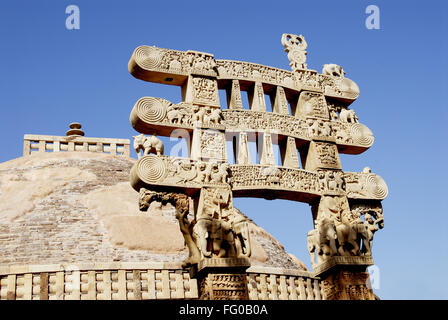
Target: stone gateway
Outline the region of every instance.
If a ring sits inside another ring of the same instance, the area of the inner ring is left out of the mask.
[[[24,135],[23,157],[0,164],[0,300],[116,300],[177,299],[232,300],[372,300],[377,298],[371,288],[367,267],[373,265],[374,237],[385,226],[381,201],[388,196],[388,188],[384,180],[367,166],[362,172],[343,172],[339,154],[361,154],[373,145],[374,135],[350,106],[359,97],[359,88],[342,67],[333,63],[324,64],[321,72],[307,68],[308,43],[303,35],[283,34],[281,40],[291,67],[291,71],[249,62],[215,59],[213,54],[191,50],[181,51],[148,46],[137,46],[128,63],[129,73],[143,81],[180,87],[182,101],[176,104],[161,97],[140,97],[130,112],[130,124],[138,133],[133,136],[137,159],[130,158],[130,140],[86,137],[79,123],[71,123],[66,136]],[[312,267],[310,272],[300,260],[285,252],[281,244],[233,206],[236,197],[290,200],[309,204],[314,228],[297,240],[306,243]],[[162,137],[185,133],[188,157],[168,156]],[[230,314],[267,314],[267,309],[249,309],[250,305],[229,306],[221,311]],[[212,315],[213,307],[196,307],[186,303],[177,313],[184,315]],[[257,157],[250,154],[250,143],[257,143]],[[242,94],[247,94],[249,106],[243,106]],[[220,90],[226,94],[226,101],[222,101]],[[276,159],[274,150],[279,150],[280,158]]]

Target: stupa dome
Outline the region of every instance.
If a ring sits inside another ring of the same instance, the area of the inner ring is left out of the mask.
[[[0,164],[0,190],[1,194],[0,209],[1,220],[0,225],[0,266],[32,264],[78,264],[96,262],[163,262],[180,264],[188,255],[175,215],[175,208],[168,204],[163,206],[159,203],[154,202],[146,213],[138,209],[138,194],[129,184],[129,172],[135,161],[133,158],[93,152],[45,152],[11,160]],[[251,264],[272,267],[303,269],[284,250],[283,246],[268,233],[251,221],[250,226],[252,251]]]

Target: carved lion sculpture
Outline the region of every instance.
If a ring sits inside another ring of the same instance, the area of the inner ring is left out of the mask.
[[[345,74],[346,74],[342,67],[336,64],[325,64],[323,65],[322,74],[325,75],[332,76],[342,78],[344,78]]]
[[[150,137],[146,137],[145,135],[141,134],[140,135],[134,136],[133,135],[134,141],[134,147],[139,159],[141,156],[140,151],[143,150],[143,156],[147,155],[152,152],[157,154],[158,155],[163,155],[164,145],[163,147],[163,142],[154,134]]]

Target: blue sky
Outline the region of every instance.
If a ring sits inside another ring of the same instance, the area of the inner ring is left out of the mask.
[[[162,97],[175,102],[180,102],[180,88],[147,83],[133,78],[127,70],[127,63],[134,49],[142,44],[181,50],[195,50],[213,53],[216,58],[248,61],[290,70],[289,63],[280,41],[282,33],[303,34],[308,42],[307,67],[320,71],[324,63],[339,63],[360,88],[360,97],[352,104],[361,122],[372,130],[376,140],[369,150],[358,156],[341,155],[343,171],[360,171],[367,166],[384,178],[389,187],[389,197],[383,201],[386,228],[375,234],[373,257],[380,271],[380,287],[376,292],[382,299],[448,299],[448,283],[446,275],[448,264],[448,226],[446,200],[448,175],[445,167],[447,156],[447,95],[448,47],[446,39],[448,28],[448,3],[442,0],[412,1],[355,0],[337,1],[176,1],[47,1],[1,0],[0,7],[0,116],[1,121],[0,162],[21,156],[24,133],[64,135],[69,122],[77,121],[82,123],[87,136],[129,138],[135,133],[128,121],[133,104],[142,96]],[[235,205],[271,233],[292,253],[311,266],[306,249],[306,232],[313,227],[309,205],[279,200],[235,199]],[[72,3],[80,8],[80,30],[67,30],[65,26],[65,8]],[[366,7],[372,3],[380,8],[380,30],[369,30],[365,27]]]

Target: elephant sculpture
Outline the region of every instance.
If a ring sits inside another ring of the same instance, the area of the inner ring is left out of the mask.
[[[197,246],[203,257],[209,257],[216,256],[217,258],[221,258],[229,256],[235,256],[235,242],[230,223],[226,221],[215,219],[210,219],[204,218],[202,219],[198,219],[193,227],[193,237],[195,238]]]
[[[250,257],[251,253],[251,249],[249,231],[247,220],[242,217],[236,219],[233,224],[233,229],[235,241],[236,255],[239,257]]]
[[[156,154],[159,155],[163,155],[164,145],[163,147],[163,142],[154,134],[150,137],[146,137],[145,135],[141,134],[140,135],[134,136],[133,135],[134,141],[134,147],[139,159],[141,155],[140,151],[143,150],[143,154],[144,156],[150,154],[151,152]]]
[[[360,251],[360,247],[358,237],[359,232],[364,232],[365,228],[362,221],[359,223],[356,222],[352,223],[341,223],[338,225],[336,225],[336,229],[337,237],[339,245],[338,252],[341,255],[358,255]]]
[[[320,263],[326,259],[332,256],[337,253],[336,243],[337,235],[334,224],[325,220],[323,220],[316,225],[316,229],[311,230],[308,234],[307,240],[308,244],[308,249],[311,259],[312,265],[315,266],[315,256],[317,253],[317,262]]]
[[[346,74],[342,67],[336,64],[325,64],[323,65],[322,74],[325,75],[341,78],[344,78],[345,74]]]
[[[340,112],[339,117],[342,122],[351,123],[358,123],[358,119],[353,109],[342,109]]]

